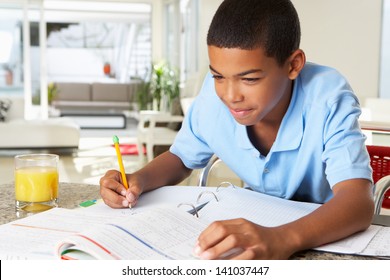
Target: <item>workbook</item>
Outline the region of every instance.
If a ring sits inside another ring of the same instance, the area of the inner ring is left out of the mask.
[[[282,199],[240,188],[230,187],[222,188],[203,188],[195,200],[209,198],[204,206],[195,212],[191,211],[192,215],[173,206],[164,205],[160,203],[153,209],[148,209],[130,217],[126,216],[113,220],[106,224],[96,226],[92,230],[74,234],[63,240],[57,246],[57,254],[63,259],[95,258],[102,259],[194,259],[192,252],[199,234],[213,221],[244,217],[249,220],[257,222],[265,226],[275,226],[293,221],[309,213],[317,208],[319,204],[296,202]],[[185,199],[181,196],[183,201],[190,201],[191,199]],[[198,208],[195,205],[189,209]],[[87,210],[94,210],[93,206]]]
[[[298,202],[279,198],[252,191],[247,189],[232,187],[225,187],[212,190],[205,188],[201,195],[211,199],[196,211],[197,216],[178,209],[174,207],[153,208],[128,218],[122,218],[100,226],[90,231],[73,235],[64,240],[57,245],[57,255],[64,259],[92,258],[103,259],[193,259],[197,257],[192,253],[198,236],[212,221],[239,218],[244,218],[263,226],[272,227],[277,226],[294,221],[310,213],[318,208],[321,204]],[[340,253],[390,256],[390,248],[384,249],[390,243],[387,241],[383,242],[390,232],[379,226],[371,226],[368,230],[334,243],[325,245],[315,249],[325,251]],[[378,240],[376,244],[371,242],[376,236]],[[238,250],[232,250],[232,254]]]
[[[31,258],[37,258],[41,257],[67,259],[172,259],[196,259],[193,250],[199,235],[212,221],[239,218],[244,218],[261,225],[272,227],[294,221],[316,210],[320,204],[291,201],[263,194],[246,189],[233,187],[214,188],[186,187],[165,187],[143,195],[148,204],[144,205],[141,195],[138,205],[132,209],[111,209],[103,204],[98,204],[82,209],[71,210],[58,208],[24,219],[0,227],[0,252],[2,252],[2,236],[4,229],[13,230],[7,234],[13,237],[16,243],[15,235],[22,236],[29,253]],[[371,225],[368,230],[334,243],[329,244],[313,249],[339,253],[370,255],[386,257],[390,257],[390,234],[389,227]],[[36,245],[32,248],[31,240],[39,242],[39,236],[45,236],[47,242],[40,246]],[[35,235],[35,240],[29,238]]]
[[[123,217],[102,225],[98,225],[91,230],[71,235],[59,243],[56,248],[56,254],[63,259],[108,259],[145,260],[172,259],[178,259],[183,260],[195,258],[192,252],[193,248],[196,243],[196,239],[202,230],[206,228],[207,223],[186,212],[176,208],[164,207],[166,208],[154,208],[130,217]]]

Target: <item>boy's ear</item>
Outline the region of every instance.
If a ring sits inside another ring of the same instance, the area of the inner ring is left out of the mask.
[[[300,49],[298,49],[294,51],[288,59],[289,74],[288,72],[288,74],[290,79],[292,80],[296,79],[300,72],[304,66],[306,62],[306,58],[305,53]]]

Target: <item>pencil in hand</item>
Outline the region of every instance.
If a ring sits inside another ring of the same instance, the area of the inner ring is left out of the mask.
[[[121,175],[122,177],[122,181],[125,188],[128,189],[128,184],[125,171],[124,168],[121,154],[119,146],[119,140],[117,136],[115,135],[114,134],[113,139],[114,144],[116,151],[117,157],[120,170]]]

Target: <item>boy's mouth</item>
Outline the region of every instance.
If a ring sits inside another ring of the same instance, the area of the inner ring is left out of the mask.
[[[234,117],[238,119],[241,119],[246,117],[253,111],[250,109],[233,109],[229,108],[229,110],[233,116]]]

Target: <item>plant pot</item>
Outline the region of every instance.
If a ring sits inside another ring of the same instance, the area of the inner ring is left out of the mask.
[[[103,71],[105,75],[110,76],[111,72],[111,67],[110,63],[105,63],[103,69]]]

